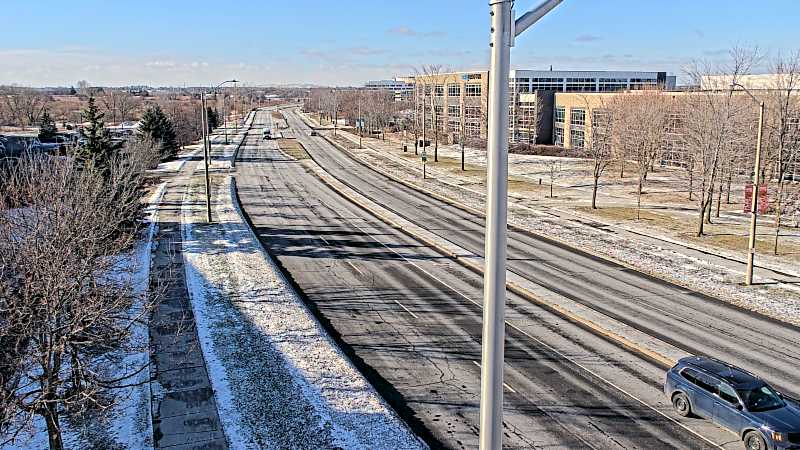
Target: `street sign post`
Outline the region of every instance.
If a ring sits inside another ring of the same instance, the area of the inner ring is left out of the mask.
[[[426,168],[427,154],[423,146],[423,150],[421,154],[421,159],[423,167],[423,179],[426,179]]]

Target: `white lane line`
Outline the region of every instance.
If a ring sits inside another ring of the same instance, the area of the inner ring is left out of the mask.
[[[603,377],[559,351],[506,320],[504,321],[506,325],[545,347],[567,361],[571,363],[616,389],[623,394],[627,396],[694,435],[713,446],[717,448],[723,449],[722,445],[714,442],[653,406],[624,389]],[[452,290],[483,310],[483,304],[473,300],[466,295],[455,289],[426,270],[382,242],[356,224],[352,224],[363,232],[410,264],[440,283]]]
[[[503,386],[511,392],[513,393],[517,393],[517,391],[513,389],[510,385],[504,382],[503,385]],[[473,364],[474,364],[479,368],[481,367],[480,363],[474,360],[472,360]]]
[[[363,276],[364,274],[361,270],[352,263],[353,262],[347,261],[348,266],[349,265],[361,275]]]
[[[325,245],[331,246],[331,245],[323,236],[319,235],[316,237],[318,237],[323,241],[327,244]]]
[[[392,300],[408,313],[416,319],[419,319],[419,317],[414,313],[398,301],[396,300]]]

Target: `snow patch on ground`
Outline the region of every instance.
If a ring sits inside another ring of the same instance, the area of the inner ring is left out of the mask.
[[[279,269],[262,248],[232,201],[232,178],[228,178],[214,188],[215,224],[205,225],[199,186],[190,186],[183,204],[183,246],[187,279],[201,343],[226,434],[233,449],[280,448],[414,449],[426,447],[394,413],[334,344],[285,279]]]
[[[135,376],[125,381],[125,384],[136,385],[114,391],[116,403],[105,415],[80,426],[62,418],[61,422],[65,449],[110,448],[132,450],[144,450],[153,448],[152,438],[153,434],[150,412],[150,393],[148,384],[149,372],[146,368]],[[143,236],[134,249],[119,258],[120,278],[132,281],[135,295],[141,299],[132,308],[134,314],[142,310],[149,287],[150,258],[156,227],[157,205],[165,189],[166,184],[162,183],[148,200],[147,219],[149,224]],[[142,368],[149,362],[148,343],[149,338],[147,325],[143,323],[132,328],[129,345],[142,351],[127,355],[116,369],[119,377],[131,373],[130,368]],[[43,419],[36,417],[32,422],[29,432],[21,437],[16,443],[0,446],[0,450],[40,450],[49,448],[47,430]]]

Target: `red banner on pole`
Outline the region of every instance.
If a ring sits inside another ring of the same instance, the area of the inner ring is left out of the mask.
[[[759,185],[758,200],[758,214],[766,214],[769,208],[768,194],[767,185]],[[753,185],[748,183],[745,187],[744,196],[745,194],[743,212],[748,213],[751,209],[753,189]]]

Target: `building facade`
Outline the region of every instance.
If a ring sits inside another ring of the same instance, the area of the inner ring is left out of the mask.
[[[414,85],[406,80],[400,78],[396,78],[391,80],[381,80],[369,81],[364,84],[364,89],[369,90],[384,90],[392,92],[394,95],[394,102],[400,102],[409,100],[413,97]]]
[[[676,77],[662,72],[603,71],[561,71],[511,70],[509,78],[509,143],[550,144],[562,131],[556,128],[553,109],[555,96],[563,92],[615,92],[646,89],[675,89]],[[415,117],[421,118],[424,110],[427,127],[434,123],[446,142],[458,142],[463,130],[467,138],[486,139],[486,119],[488,115],[488,71],[475,71],[417,75],[406,79],[414,85]]]

